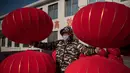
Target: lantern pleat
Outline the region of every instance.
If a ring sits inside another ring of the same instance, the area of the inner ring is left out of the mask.
[[[55,73],[55,64],[51,56],[48,55],[48,54],[36,52],[30,51],[26,51],[28,52],[23,52],[15,54],[11,56],[10,56],[3,61],[0,67],[0,73]]]

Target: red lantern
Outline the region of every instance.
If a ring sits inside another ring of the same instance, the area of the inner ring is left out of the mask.
[[[120,56],[121,54],[120,53],[120,49],[118,48],[109,48],[107,49],[109,53],[116,56]]]
[[[0,73],[55,73],[55,64],[51,56],[47,54],[33,51],[25,51],[27,52],[22,52],[12,55],[8,57],[1,63],[0,68]]]
[[[15,10],[7,15],[4,19],[2,25],[2,33],[9,39],[17,43],[20,43],[29,44],[33,42],[44,40],[45,38],[49,36],[49,35],[52,31],[53,26],[52,19],[43,11],[39,9],[33,8],[23,8]]]
[[[52,52],[52,56],[55,62],[56,62],[56,50]]]
[[[124,65],[119,63],[115,61],[110,60],[100,56],[94,56],[90,57],[80,58],[80,59],[75,61],[67,67],[66,71],[64,72],[67,73],[130,73],[129,69]]]
[[[123,63],[123,58],[119,56],[116,56],[112,54],[109,54],[108,57],[108,59],[118,61],[116,62]]]
[[[124,5],[112,2],[97,2],[88,5],[79,10],[74,17],[72,24],[73,29],[75,34],[78,38],[84,42],[96,47],[106,48],[110,48],[119,47],[126,45],[130,43],[130,36],[129,38],[130,30],[129,31],[130,23],[130,8],[129,8]]]

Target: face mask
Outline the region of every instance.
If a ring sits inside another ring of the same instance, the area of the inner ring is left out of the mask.
[[[67,40],[69,37],[69,35],[64,35],[63,38],[65,40]]]

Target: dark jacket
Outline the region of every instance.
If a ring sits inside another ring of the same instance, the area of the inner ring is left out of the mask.
[[[91,55],[95,54],[95,48],[84,46],[86,45],[81,44],[78,40],[74,40],[70,42],[66,42],[63,40],[58,40],[58,41],[47,43],[41,43],[38,45],[37,43],[37,47],[48,50],[55,50],[56,48],[56,60],[59,64],[61,68],[61,71],[65,71],[66,67],[71,63],[79,58],[80,53],[87,55]]]

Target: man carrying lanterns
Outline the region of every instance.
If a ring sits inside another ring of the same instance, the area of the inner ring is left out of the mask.
[[[60,30],[60,34],[62,35],[63,39],[64,40],[59,40],[54,42],[48,43],[40,43],[42,42],[38,43],[34,43],[34,46],[40,48],[48,48],[48,50],[55,50],[56,48],[56,61],[59,65],[61,69],[61,73],[64,73],[65,70],[68,65],[79,58],[80,53],[81,53],[88,56],[96,54],[95,49],[96,48],[91,47],[93,48],[90,48],[82,44],[76,39],[73,38],[73,32],[71,28],[72,27],[67,26]]]

